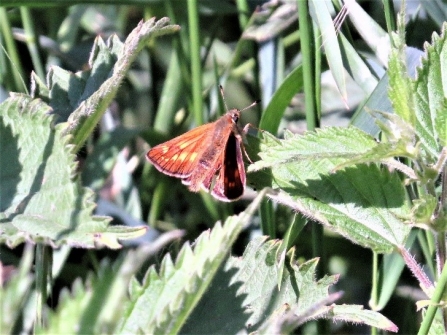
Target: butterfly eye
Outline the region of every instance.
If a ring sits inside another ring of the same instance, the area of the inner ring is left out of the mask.
[[[234,112],[236,113],[232,113],[231,118],[232,116],[232,121],[235,123],[237,123],[239,118],[239,112]]]

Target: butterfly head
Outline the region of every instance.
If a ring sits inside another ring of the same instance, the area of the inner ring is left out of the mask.
[[[233,109],[228,112],[230,115],[231,119],[233,123],[237,124],[238,120],[239,120],[240,114],[241,111],[238,109]]]
[[[233,109],[229,110],[228,109],[225,99],[222,85],[219,85],[220,90],[223,102],[227,111],[227,115],[229,115],[231,119],[234,124],[238,124],[237,123],[239,119],[240,115],[241,112],[250,108],[256,105],[261,101],[259,100],[257,100],[248,106],[244,108],[241,110],[237,109]]]

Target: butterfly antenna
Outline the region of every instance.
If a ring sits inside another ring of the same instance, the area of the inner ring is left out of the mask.
[[[219,85],[219,87],[222,98],[225,108],[226,112],[227,111],[229,110],[227,106],[224,94],[223,86],[221,85]]]
[[[248,109],[253,107],[258,104],[261,100],[257,100],[253,102],[253,103],[246,107],[239,111],[241,112]]]
[[[221,93],[222,99],[224,103],[225,108],[227,111],[229,110],[225,100],[224,93],[222,85],[219,85],[219,88]],[[241,112],[254,106],[258,104],[261,100],[257,100],[253,102],[253,103],[246,107],[239,111]]]

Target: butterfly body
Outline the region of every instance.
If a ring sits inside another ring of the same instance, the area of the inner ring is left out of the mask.
[[[242,133],[237,124],[241,110],[233,109],[214,122],[203,125],[189,131],[184,134],[152,148],[146,155],[147,159],[160,171],[170,176],[180,178],[185,185],[193,192],[197,192],[202,188],[207,191],[211,191],[212,195],[220,201],[233,201],[241,197],[245,188],[246,178],[242,155]]]

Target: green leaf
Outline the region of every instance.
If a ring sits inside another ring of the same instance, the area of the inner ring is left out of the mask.
[[[299,65],[285,78],[280,87],[276,90],[269,103],[262,115],[259,125],[259,128],[272,133],[276,133],[277,131],[285,111],[293,97],[296,93],[300,91],[303,86],[303,76],[302,65]]]
[[[287,255],[285,266],[281,276],[281,289],[278,289],[277,280],[278,276],[277,255],[281,247],[281,241],[269,240],[265,237],[258,237],[248,245],[242,257],[231,257],[215,278],[211,286],[212,290],[208,291],[192,314],[186,326],[182,329],[182,333],[212,334],[223,333],[231,334],[252,332],[267,333],[290,333],[293,329],[307,321],[322,318],[329,318],[371,324],[386,329],[392,329],[392,323],[377,312],[361,311],[357,306],[347,306],[339,312],[334,310],[334,299],[339,298],[339,294],[329,294],[330,287],[338,280],[338,276],[327,276],[317,281],[315,272],[318,260],[314,259],[298,266],[295,262],[295,257],[293,248]],[[366,322],[361,319],[367,312],[371,319],[374,318],[382,322]],[[345,317],[347,313],[348,307],[353,311],[357,311],[356,315],[349,318]]]
[[[277,166],[283,163],[294,161],[312,161],[316,159],[333,158],[337,158],[347,160],[352,159],[377,147],[377,143],[372,137],[355,127],[344,128],[328,127],[312,132],[308,132],[303,136],[294,135],[289,132],[284,132],[285,140],[279,140],[266,132],[263,133],[264,137],[261,144],[259,155],[262,159],[249,166],[248,171],[257,171],[264,168]]]
[[[446,120],[447,94],[447,84],[446,80],[447,76],[446,70],[447,64],[447,51],[446,34],[447,24],[443,24],[442,35],[433,34],[432,40],[432,44],[425,44],[425,56],[422,60],[422,66],[418,69],[417,78],[414,82],[415,100],[414,106],[416,115],[416,132],[426,152],[430,155],[429,161],[434,163],[437,159],[441,150],[441,146],[446,144],[447,124]]]
[[[395,113],[410,125],[415,126],[415,120],[413,102],[413,92],[411,85],[411,80],[407,72],[407,67],[405,61],[405,38],[402,33],[398,34],[392,34],[395,46],[391,51],[388,65],[389,85],[388,93]]]
[[[339,35],[341,53],[342,53],[344,67],[349,74],[360,87],[362,88],[366,95],[370,95],[378,85],[378,80],[371,71],[369,67],[363,58],[359,54],[356,50],[344,35],[344,34],[340,32]]]
[[[296,238],[300,233],[308,221],[301,215],[295,214],[292,222],[288,227],[280,246],[279,245],[278,251],[276,256],[278,264],[277,266],[278,270],[278,289],[281,289],[281,284],[283,273],[285,270],[285,266],[286,254],[287,250],[291,248],[294,244]]]
[[[434,319],[430,327],[428,334],[431,335],[445,334],[446,328],[445,330],[444,324],[444,320],[442,316],[442,311],[443,310],[439,309],[436,314]]]
[[[356,1],[347,1],[344,5],[347,9],[350,20],[364,40],[373,51],[380,62],[386,67],[391,47],[390,39],[388,33],[370,16],[368,14]]]
[[[118,273],[115,268],[106,262],[103,262],[100,267],[98,275],[89,275],[84,284],[79,277],[75,280],[70,291],[67,289],[62,290],[59,299],[56,311],[50,311],[48,318],[48,327],[43,329],[37,329],[37,334],[75,334],[73,333],[85,334],[112,333],[116,324],[104,324],[100,317],[109,309],[108,302],[113,293],[112,289],[114,281]],[[120,306],[114,306],[117,311]],[[124,295],[121,299],[125,299]]]
[[[397,332],[398,330],[397,326],[378,312],[368,310],[364,310],[362,306],[350,305],[336,305],[329,313],[334,321],[346,321],[356,323],[360,323],[388,331]]]
[[[17,95],[0,104],[0,153],[2,157],[10,157],[9,161],[4,159],[0,163],[0,219],[0,242],[5,242],[10,246],[15,246],[24,241],[41,242],[55,246],[65,244],[75,247],[93,248],[97,243],[114,248],[121,247],[117,239],[137,237],[146,231],[146,227],[129,228],[116,226],[109,228],[109,218],[91,215],[95,206],[93,191],[81,187],[78,180],[74,178],[76,170],[75,157],[66,137],[62,137],[62,124],[53,128],[53,117],[49,115],[51,108],[40,100],[34,100],[24,95]]]
[[[369,304],[372,309],[380,311],[387,305],[390,299],[395,292],[397,286],[400,278],[405,266],[405,263],[402,257],[399,253],[392,253],[383,256],[381,264],[380,273],[381,278],[378,283],[379,287],[379,296],[377,300],[377,304],[373,306],[370,300]],[[417,230],[412,230],[405,244],[405,248],[409,249],[412,247],[418,232]]]
[[[338,281],[338,276],[327,276],[317,282],[315,278],[318,259],[313,259],[299,266],[294,263],[294,251],[289,252],[290,262],[286,267],[281,284],[282,289],[278,292],[276,255],[280,245],[279,241],[266,241],[266,237],[254,239],[247,247],[242,258],[232,258],[227,265],[239,270],[232,279],[232,283],[241,283],[238,293],[245,296],[244,303],[246,311],[249,315],[246,325],[259,325],[271,315],[285,304],[289,305],[290,309],[299,317],[310,308],[328,296],[329,287]]]
[[[212,283],[212,290],[208,291],[191,317],[182,332],[187,333],[203,333],[210,334],[223,333],[232,334],[258,331],[286,305],[299,316],[303,315],[308,309],[327,297],[329,287],[337,281],[338,276],[328,276],[319,281],[315,281],[315,271],[318,261],[315,259],[298,266],[294,262],[294,255],[293,251],[288,254],[285,268],[281,280],[281,291],[277,286],[278,270],[276,257],[281,242],[271,240],[267,242],[267,237],[259,237],[250,242],[241,258],[231,257]]]
[[[416,172],[410,167],[393,158],[396,157],[406,157],[412,159],[418,158],[419,149],[417,148],[415,130],[412,126],[395,114],[377,111],[369,112],[375,117],[375,121],[382,131],[382,135],[383,141],[376,143],[376,146],[338,165],[335,169],[338,169],[356,164],[367,163],[373,163],[380,162],[405,173],[411,180],[417,180]]]
[[[140,51],[150,39],[179,30],[179,26],[173,25],[167,25],[169,18],[163,18],[157,21],[153,18],[145,22],[141,22],[129,35],[124,44],[115,35],[109,38],[106,43],[100,38],[96,39],[90,57],[89,64],[91,69],[73,74],[54,66],[48,75],[48,84],[51,99],[49,103],[56,114],[60,115],[62,120],[68,122],[66,132],[74,136],[75,152],[80,148],[96,126],[99,120],[114,97],[128,70]],[[39,87],[39,91],[44,91],[37,82],[33,87]]]
[[[248,171],[269,167],[272,175],[272,187],[277,189],[277,193],[269,196],[273,199],[290,207],[323,224],[354,242],[379,252],[391,252],[395,247],[402,246],[411,228],[402,221],[411,216],[404,186],[397,173],[393,173],[374,164],[357,166],[333,173],[336,167],[374,148],[377,144],[372,137],[353,127],[347,128],[327,128],[301,136],[286,134],[286,138],[280,141],[266,134],[259,156],[263,159],[249,166]]]
[[[229,217],[222,227],[218,222],[212,230],[202,233],[194,244],[194,249],[187,243],[182,248],[174,264],[169,255],[163,259],[158,274],[153,266],[146,274],[142,284],[133,281],[130,292],[131,300],[118,329],[120,333],[136,333],[141,332],[155,334],[177,333],[191,313],[209,286],[211,281],[226,257],[232,245],[244,226],[248,224],[251,216],[258,206],[264,194],[262,191],[246,210],[237,216]]]
[[[372,93],[367,100],[364,105],[359,108],[351,120],[351,124],[374,136],[378,135],[380,130],[372,116],[370,111],[378,111],[392,113],[393,109],[390,101],[388,92],[389,86],[389,78],[386,72],[382,77]],[[407,70],[412,79],[416,74],[416,68],[420,66],[421,56],[424,54],[419,49],[408,47],[406,49],[406,57]]]
[[[320,31],[323,38],[323,44],[327,60],[338,89],[345,103],[348,100],[346,88],[346,73],[344,70],[341,51],[337,38],[337,33],[335,30],[334,24],[331,17],[330,9],[334,10],[331,1],[310,1],[309,8],[316,19]]]

